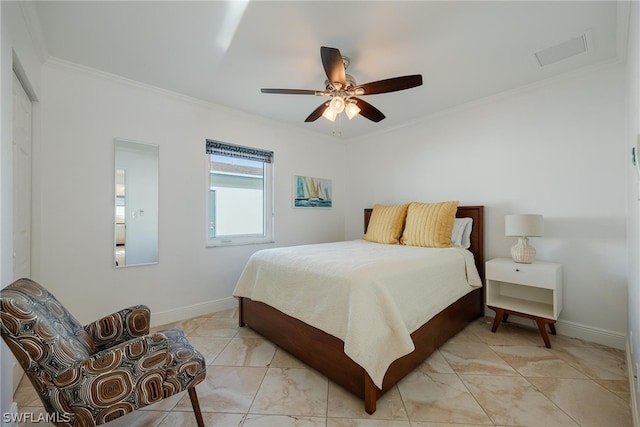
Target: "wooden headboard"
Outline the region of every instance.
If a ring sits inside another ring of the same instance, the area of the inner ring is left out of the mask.
[[[458,206],[456,216],[459,218],[464,218],[468,217],[473,219],[473,225],[471,235],[471,245],[469,249],[474,255],[475,263],[478,271],[484,284],[485,273],[484,268],[484,206]],[[364,208],[364,232],[366,232],[373,208]]]

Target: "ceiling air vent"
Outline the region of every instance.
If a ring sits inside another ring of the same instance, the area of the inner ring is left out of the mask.
[[[582,35],[563,42],[555,46],[543,49],[534,54],[537,60],[538,64],[542,67],[552,64],[576,55],[586,52],[588,48],[586,34],[582,34]]]

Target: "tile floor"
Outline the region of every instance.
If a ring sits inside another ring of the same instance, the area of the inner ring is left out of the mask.
[[[194,346],[206,356],[208,367],[207,379],[196,387],[206,426],[283,427],[370,427],[566,426],[620,427],[632,425],[628,381],[623,351],[561,336],[552,337],[552,349],[546,349],[536,329],[509,323],[502,325],[496,334],[491,333],[491,318],[478,319],[452,339],[378,401],[378,409],[371,417],[364,412],[362,403],[339,387],[247,328],[238,328],[236,309],[178,322]],[[195,420],[187,393],[182,394],[108,423],[111,427],[151,426],[196,426]],[[42,408],[29,382],[23,379],[14,397],[22,412],[38,413]]]

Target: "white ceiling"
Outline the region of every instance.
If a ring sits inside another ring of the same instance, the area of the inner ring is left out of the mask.
[[[382,122],[374,123],[360,116],[348,121],[344,115],[341,124],[342,138],[350,138],[403,124],[466,103],[605,61],[618,59],[626,44],[624,7],[617,1],[531,1],[442,1],[353,1],[253,1],[249,2],[197,1],[106,1],[44,1],[31,3],[44,45],[45,54],[217,104],[330,135],[334,126],[322,117],[312,124],[303,121],[325,98],[313,96],[261,94],[260,87],[324,90],[325,77],[320,57],[320,46],[335,47],[352,60],[348,72],[361,83],[410,74],[422,74],[424,84],[418,88],[363,97],[387,116]],[[586,33],[588,51],[545,67],[537,65],[534,53],[566,41]]]

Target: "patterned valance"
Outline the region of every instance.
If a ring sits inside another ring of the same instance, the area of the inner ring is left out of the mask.
[[[218,154],[233,157],[261,161],[267,163],[273,163],[273,152],[271,151],[263,150],[247,147],[206,139],[206,150],[207,154]]]

